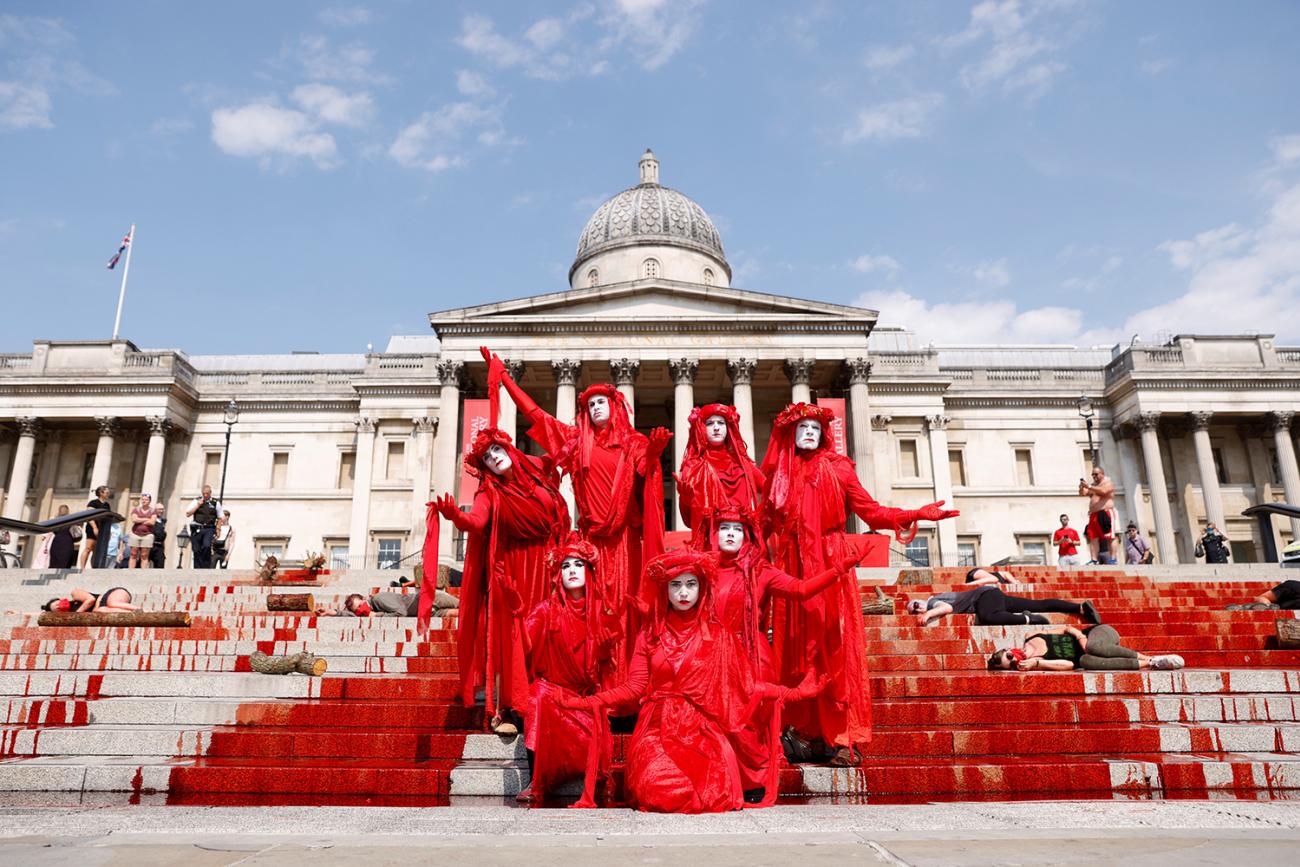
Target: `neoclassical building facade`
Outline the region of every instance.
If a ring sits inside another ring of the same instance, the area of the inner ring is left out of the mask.
[[[877,311],[733,288],[720,234],[701,206],[659,182],[659,163],[649,151],[640,159],[638,184],[602,203],[583,230],[566,291],[431,313],[428,335],[393,337],[384,351],[358,355],[202,356],[175,349],[139,349],[129,341],[36,340],[30,351],[0,355],[0,510],[6,517],[46,518],[64,504],[80,509],[96,485],[109,484],[120,512],[148,491],[173,515],[168,565],[181,559],[174,538],[186,505],[205,483],[224,490],[237,536],[231,567],[249,566],[269,552],[291,560],[319,550],[338,566],[390,565],[417,556],[423,539],[424,505],[434,494],[459,491],[465,401],[485,397],[486,369],[478,347],[491,346],[535,399],[562,419],[573,418],[580,390],[594,382],[614,382],[629,400],[639,430],[665,425],[676,433],[664,469],[679,465],[691,407],[710,402],[734,403],[756,459],[762,456],[775,414],[790,401],[836,399],[845,401],[844,445],[868,490],[885,503],[911,508],[941,498],[961,508],[961,517],[924,530],[906,550],[894,544],[896,562],[990,563],[1013,555],[1056,559],[1049,540],[1062,512],[1081,530],[1087,511],[1076,485],[1090,467],[1090,440],[1079,400],[1087,397],[1098,458],[1116,484],[1121,522],[1135,521],[1164,561],[1192,562],[1195,541],[1208,519],[1226,532],[1237,560],[1260,560],[1266,540],[1241,510],[1257,503],[1300,500],[1295,414],[1300,392],[1300,347],[1277,346],[1270,335],[1181,335],[1161,343],[1086,350],[1068,346],[921,346],[907,329],[877,328]],[[1300,527],[1278,520],[1272,541],[1280,546],[1300,536]],[[502,427],[524,436],[509,400],[504,399]],[[677,524],[671,475],[666,471],[669,527]],[[453,560],[460,548],[447,526],[441,552]],[[225,423],[232,400],[239,416]]]

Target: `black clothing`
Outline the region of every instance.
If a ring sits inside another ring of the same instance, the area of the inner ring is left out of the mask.
[[[215,526],[200,526],[191,532],[191,541],[194,551],[194,568],[199,569],[213,569],[212,550],[212,545],[215,533]]]
[[[1289,579],[1274,587],[1272,591],[1276,598],[1276,603],[1281,609],[1292,610],[1300,609],[1300,580]]]
[[[191,517],[192,522],[203,527],[211,527],[215,525],[218,516],[216,501],[213,499],[209,499],[200,503]]]
[[[49,568],[54,569],[68,569],[73,567],[76,555],[75,541],[72,536],[70,528],[64,528],[53,533],[49,554]]]
[[[91,539],[98,539],[101,533],[107,530],[110,522],[103,519],[85,524],[85,537]],[[87,508],[92,509],[111,509],[110,504],[97,498],[87,502]]]
[[[1082,616],[1082,608],[1080,604],[1057,599],[1031,599],[1004,594],[998,587],[986,586],[967,592],[976,594],[974,604],[977,625],[1023,625],[1027,623],[1047,623],[1046,618],[1036,617],[1026,613],[1059,613]]]
[[[99,609],[101,600],[106,600],[110,594],[119,589],[124,590],[126,588],[118,587],[112,587],[103,593],[95,595],[95,600],[92,606],[89,610],[93,612]],[[128,598],[130,595],[128,590],[128,592]]]
[[[993,570],[986,570],[996,577],[1000,584],[1007,584],[1011,583],[1010,578],[1000,572]],[[975,573],[981,570],[981,567],[977,567],[968,571],[965,580],[966,583],[972,583],[976,578]]]
[[[1071,662],[1077,667],[1084,652],[1083,648],[1075,637],[1067,633],[1038,633],[1025,640],[1042,639],[1046,645],[1046,652],[1042,658],[1046,660],[1065,660]]]
[[[1204,550],[1206,563],[1227,563],[1229,559],[1229,550],[1223,535],[1216,532],[1212,534],[1208,532],[1201,538],[1200,543]]]

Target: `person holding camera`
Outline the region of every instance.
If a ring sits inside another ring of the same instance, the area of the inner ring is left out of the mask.
[[[1114,503],[1114,485],[1105,475],[1103,468],[1099,464],[1092,467],[1092,484],[1081,478],[1079,484],[1079,495],[1089,497],[1089,517],[1085,535],[1088,540],[1093,564],[1115,564],[1113,548],[1115,529],[1118,519]]]
[[[222,513],[221,503],[213,498],[211,486],[204,484],[201,490],[201,496],[192,500],[184,515],[191,519],[190,530],[194,568],[199,569],[213,569],[212,549],[218,517]]]
[[[1219,532],[1214,522],[1208,522],[1203,535],[1197,542],[1194,552],[1196,557],[1204,557],[1207,564],[1225,564],[1229,561],[1230,551],[1226,538]]]

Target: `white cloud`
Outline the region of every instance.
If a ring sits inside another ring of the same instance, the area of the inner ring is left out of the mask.
[[[981,262],[971,268],[963,270],[980,282],[995,287],[1005,287],[1011,282],[1011,278],[1006,257],[995,260]]]
[[[914,53],[914,47],[908,44],[894,46],[880,45],[870,47],[864,58],[864,64],[869,68],[875,70],[883,70],[892,68],[904,62],[912,57]]]
[[[901,266],[895,259],[887,255],[880,255],[864,254],[851,261],[850,267],[862,273],[885,272],[892,274],[900,270]]]
[[[318,130],[313,120],[304,113],[266,103],[255,103],[236,108],[219,108],[212,113],[212,139],[223,151],[234,156],[259,158],[267,168],[274,158],[309,159],[320,169],[332,169],[340,163],[334,138],[329,134]]]
[[[348,94],[336,87],[317,83],[298,86],[290,96],[295,102],[322,122],[360,128],[365,126],[373,119],[375,112],[374,103],[369,93]]]
[[[306,77],[317,80],[330,80],[357,83],[386,84],[392,81],[388,76],[373,69],[374,53],[365,43],[356,41],[337,47],[333,45],[328,37],[320,35],[303,35],[286,52],[300,64]]]
[[[1292,134],[1273,138],[1270,142],[1270,146],[1275,162],[1280,166],[1285,166],[1300,161],[1300,134]]]
[[[698,23],[698,17],[695,12],[702,0],[616,0],[600,21],[607,30],[606,47],[628,46],[637,57],[643,69],[653,70],[662,66],[683,49],[693,35]]]
[[[359,6],[334,6],[322,10],[318,15],[318,19],[325,25],[336,27],[352,27],[364,25],[370,22],[372,15],[369,9]]]
[[[426,113],[402,130],[389,148],[389,156],[400,165],[409,168],[418,168],[435,173],[466,164],[467,140],[471,139],[482,147],[493,147],[506,142],[498,108],[481,106],[470,102],[455,102],[444,105],[434,112]]]
[[[536,21],[525,32],[525,37],[538,51],[547,51],[559,43],[564,37],[564,25],[559,19],[551,18],[547,18]]]
[[[0,129],[15,130],[52,128],[54,124],[51,119],[52,103],[49,93],[42,87],[14,81],[0,81]]]
[[[1060,306],[1046,306],[1021,310],[1011,301],[964,301],[931,303],[900,288],[865,292],[854,301],[855,305],[880,311],[880,324],[906,327],[915,332],[922,343],[1020,343],[1069,342],[1085,345],[1115,339],[1112,332],[1082,331],[1084,318],[1082,310]]]
[[[971,8],[969,25],[962,31],[939,41],[949,49],[988,44],[981,57],[962,66],[959,74],[963,85],[973,92],[999,85],[1005,93],[1020,92],[1031,98],[1039,97],[1051,87],[1052,80],[1067,67],[1057,56],[1061,48],[1057,40],[1048,35],[1054,22],[1048,14],[1075,5],[1061,0],[1032,0],[1026,4],[1018,0],[984,0]]]
[[[1157,249],[1167,253],[1173,266],[1179,269],[1190,269],[1204,262],[1236,251],[1249,241],[1249,233],[1234,223],[1200,233],[1190,240],[1171,240],[1160,244]]]
[[[495,95],[496,91],[481,74],[468,70],[458,70],[457,75],[457,89],[461,94],[471,97],[491,98]]]
[[[856,122],[842,133],[841,140],[843,144],[852,144],[868,140],[882,141],[920,137],[928,131],[930,114],[943,102],[943,97],[936,92],[880,104],[866,108],[859,112]]]
[[[1149,76],[1154,77],[1159,75],[1176,65],[1176,61],[1171,58],[1158,58],[1151,60],[1145,61],[1140,64],[1140,68],[1143,73]]]

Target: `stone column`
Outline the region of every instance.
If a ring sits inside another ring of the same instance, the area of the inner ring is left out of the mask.
[[[556,417],[559,421],[568,424],[574,423],[576,416],[576,386],[581,370],[581,361],[564,358],[557,361],[552,361],[552,369],[557,382]],[[577,525],[578,513],[576,507],[572,478],[566,473],[561,477],[560,492],[567,505],[574,526]]]
[[[635,397],[634,384],[639,372],[640,361],[628,358],[611,359],[610,365],[614,382],[618,390],[625,398],[630,416],[634,423],[635,407]]]
[[[1207,522],[1213,522],[1222,534],[1226,536],[1227,530],[1225,523],[1221,493],[1208,430],[1212,416],[1211,412],[1194,412],[1189,414],[1193,432],[1193,440],[1201,484],[1203,501]]]
[[[459,420],[461,380],[465,365],[461,360],[445,359],[438,362],[437,369],[441,385],[437,434],[434,447],[433,487],[436,495],[447,493],[456,496],[456,484],[460,474]],[[444,519],[440,526],[439,556],[441,560],[454,560],[455,554],[453,546],[453,525]]]
[[[694,406],[694,390],[693,385],[699,364],[698,360],[682,358],[669,361],[670,372],[675,383],[674,396],[674,427],[673,431],[674,457],[673,470],[680,469],[690,434],[689,416]],[[680,513],[677,487],[673,485],[673,516],[676,529],[681,530],[688,529]]]
[[[1127,519],[1137,524],[1140,533],[1145,538],[1148,530],[1142,508],[1142,485],[1135,452],[1134,431],[1131,426],[1124,426],[1120,429],[1113,429],[1120,461],[1119,471],[1121,481],[1125,488]]]
[[[150,493],[155,504],[164,504],[166,499],[161,490],[161,486],[167,440],[172,424],[164,417],[155,416],[146,418],[149,430],[149,436],[144,468],[141,493]]]
[[[412,517],[412,548],[423,545],[426,529],[426,506],[431,497],[432,456],[434,435],[438,428],[438,418],[429,416],[418,416],[413,418],[411,475],[412,487],[411,511]],[[509,401],[508,396],[502,404],[502,409]]]
[[[373,472],[376,418],[363,416],[357,422],[357,436],[354,460],[354,473],[349,541],[349,565],[353,568],[365,568],[368,544],[370,495]]]
[[[948,458],[948,444],[946,429],[950,419],[943,415],[934,415],[926,418],[929,435],[935,501],[944,500],[946,507],[953,508],[952,483]],[[945,566],[954,566],[958,564],[957,533],[954,519],[937,522],[940,563]]]
[[[1237,434],[1246,447],[1254,486],[1254,501],[1251,505],[1273,503],[1274,478],[1273,471],[1264,439],[1270,431],[1262,424],[1256,422],[1237,425]],[[1270,535],[1276,550],[1280,553],[1284,544],[1280,532],[1280,522],[1271,519],[1268,523]],[[1266,540],[1261,539],[1266,545]]]
[[[726,366],[728,375],[733,383],[733,404],[739,416],[739,428],[749,450],[750,456],[756,461],[761,460],[755,440],[752,382],[756,367],[756,361],[752,359],[740,358],[727,361]]]
[[[14,454],[14,461],[3,511],[3,517],[22,519],[26,518],[26,501],[37,434],[40,429],[40,420],[34,417],[19,417],[15,420],[18,427],[18,439]],[[16,540],[10,545],[10,550],[16,549]]]
[[[869,490],[877,500],[886,504],[891,504],[895,450],[889,436],[888,430],[893,416],[886,414],[873,414],[870,419],[873,440],[877,446],[883,444],[883,448],[872,448],[873,478],[873,487]]]
[[[118,430],[118,419],[114,417],[96,417],[95,421],[99,430],[99,437],[91,477],[91,483],[88,495],[93,499],[95,489],[100,486],[111,484],[109,477],[111,470],[115,440]]]
[[[1167,487],[1160,451],[1158,432],[1160,417],[1158,412],[1141,413],[1138,419],[1144,462],[1146,467],[1154,520],[1156,525],[1156,537],[1159,561],[1165,564],[1177,563],[1178,559]]]
[[[519,438],[517,428],[517,408],[503,386],[498,396],[499,407],[498,428],[506,433],[518,444]],[[524,362],[515,360],[503,359],[506,370],[512,379],[517,383],[521,383],[524,373]]]
[[[0,431],[0,508],[3,508],[3,504],[7,490],[10,486],[11,478],[5,475],[9,467],[13,451],[14,444],[5,431]]]
[[[811,403],[811,393],[810,384],[816,360],[810,359],[787,359],[784,364],[784,371],[792,386],[791,403]]]
[[[1300,468],[1297,464],[1297,458],[1290,430],[1294,412],[1285,411],[1270,413],[1270,420],[1272,424],[1280,474],[1287,503],[1300,505]],[[1292,540],[1300,539],[1300,519],[1291,519]]]
[[[39,478],[37,484],[37,503],[35,515],[37,521],[53,517],[53,499],[56,486],[63,442],[63,430],[47,430],[43,438],[45,445],[40,461]]]
[[[850,406],[849,410],[850,438],[852,445],[852,458],[856,462],[858,478],[869,491],[874,489],[874,471],[871,446],[871,419],[869,401],[868,381],[872,367],[871,362],[864,357],[847,359],[845,363],[849,377],[849,390]]]

